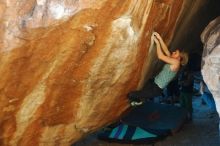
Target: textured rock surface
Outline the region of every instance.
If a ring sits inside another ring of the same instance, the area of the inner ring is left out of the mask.
[[[209,88],[209,89],[213,95],[216,105],[217,110],[220,115],[220,16],[219,16],[208,25],[203,32],[201,36],[201,39],[204,44],[203,56],[202,61],[202,73],[204,80]]]
[[[129,91],[139,87],[143,84],[145,74],[150,75],[153,59],[155,55],[154,51],[148,50],[150,43],[150,37],[153,31],[157,31],[164,37],[166,42],[170,42],[177,24],[182,15],[187,15],[188,5],[194,4],[194,1],[188,0],[108,0],[35,0],[0,0],[0,7],[0,87],[0,145],[18,145],[22,146],[43,145],[49,146],[60,145],[69,145],[79,139],[86,134],[93,131],[110,122],[120,116],[128,107],[126,95]]]

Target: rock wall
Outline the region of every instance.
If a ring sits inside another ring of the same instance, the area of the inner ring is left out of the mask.
[[[194,1],[191,3],[185,3],[185,7],[187,7],[187,9],[183,9],[188,12],[183,12],[183,16],[182,14],[179,22],[178,22],[176,31],[175,32],[171,43],[170,46],[171,49],[179,48],[189,52],[189,66],[191,70],[196,71],[200,71],[201,69],[201,62],[203,47],[200,37],[201,34],[210,21],[220,15],[220,8],[219,10],[220,1],[218,0],[211,0],[207,1],[205,0],[201,0],[199,1]]]
[[[171,43],[171,48],[173,49],[177,48],[181,48],[191,52],[191,53],[195,53],[202,54],[202,45],[201,41],[200,36],[204,29],[208,24],[209,22],[215,18],[220,15],[220,11],[219,7],[220,3],[218,0],[211,0],[207,1],[205,0],[201,0],[199,1],[194,1],[190,3],[185,3],[185,7],[187,7],[187,9],[183,9],[188,12],[183,12],[183,16],[182,14],[180,20],[178,23],[176,31],[175,31],[173,39]]]
[[[209,23],[210,24],[206,27],[201,36],[201,39],[204,44],[204,47],[202,61],[202,72],[203,78],[212,94],[214,98],[216,104],[216,108],[219,114],[220,114],[220,16],[216,18],[216,19]],[[220,125],[219,128],[220,130]]]
[[[64,146],[76,141],[85,135],[107,124],[116,119],[129,107],[126,96],[129,91],[141,87],[145,79],[149,77],[155,68],[154,63],[158,61],[155,58],[155,49],[149,50],[150,42],[150,37],[153,31],[159,32],[164,38],[167,44],[172,40],[177,24],[181,22],[182,16],[186,15],[190,12],[187,6],[195,2],[190,0],[104,0],[62,0],[20,0],[16,1],[10,0],[1,0],[0,5],[0,85],[0,145],[7,146],[30,146],[34,145],[49,146],[60,145]],[[195,0],[204,3],[207,1]]]

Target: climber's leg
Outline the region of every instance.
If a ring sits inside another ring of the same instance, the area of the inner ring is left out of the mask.
[[[154,82],[153,80],[149,80],[143,88],[144,89],[142,89],[138,91],[133,91],[128,94],[128,97],[130,101],[131,106],[137,106],[143,104],[143,102],[147,99],[152,98],[158,96],[160,96],[162,93],[162,89],[157,86]]]

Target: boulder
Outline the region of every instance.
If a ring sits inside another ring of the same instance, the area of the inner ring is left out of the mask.
[[[129,107],[128,101],[126,96],[129,91],[140,88],[147,79],[151,76],[155,69],[157,60],[155,57],[155,50],[150,43],[151,34],[154,30],[161,34],[167,44],[170,44],[177,27],[189,13],[189,5],[198,6],[193,8],[195,12],[207,1],[175,0],[64,0],[21,0],[17,1],[7,0],[0,0],[0,7],[0,88],[0,145],[9,146],[38,146],[69,145],[86,135],[119,118]]]
[[[217,111],[220,115],[220,16],[210,22],[201,35],[201,39],[204,45],[203,53],[202,58],[202,72],[203,78],[213,96],[215,101]]]

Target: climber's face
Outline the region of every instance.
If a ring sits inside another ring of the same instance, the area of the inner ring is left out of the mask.
[[[172,51],[171,57],[176,59],[180,58],[180,52],[181,51],[177,50],[173,52]]]

